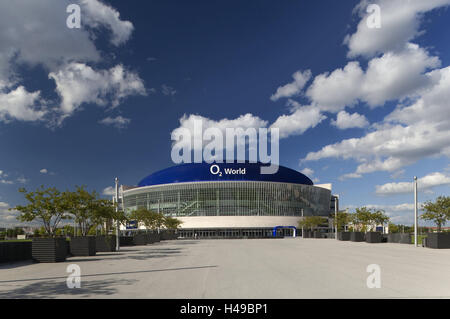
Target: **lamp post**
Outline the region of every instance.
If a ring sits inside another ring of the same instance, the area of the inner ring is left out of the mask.
[[[414,176],[414,237],[415,247],[418,247],[418,205],[417,186],[417,178],[418,177]]]
[[[338,195],[335,195],[335,222],[334,220],[335,228],[335,239],[338,240],[337,231],[337,220],[338,208],[339,198],[338,200]]]
[[[115,206],[116,212],[116,217],[117,219],[119,208],[119,196],[118,185],[119,181],[117,177],[115,179],[115,196],[116,208]],[[120,249],[119,227],[119,221],[120,220],[116,219],[116,251],[119,251]]]

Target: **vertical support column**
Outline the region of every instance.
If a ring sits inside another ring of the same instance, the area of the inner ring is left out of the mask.
[[[119,196],[118,185],[119,181],[117,177],[115,179],[115,191],[116,213],[118,216],[119,206]],[[117,218],[116,223],[116,251],[119,251],[120,249],[119,226],[119,221]]]
[[[417,178],[418,177],[414,176],[414,235],[415,247],[418,247],[418,205],[417,186]]]
[[[335,224],[334,222],[335,226],[335,239],[338,240],[337,231],[337,217],[339,206],[338,208],[339,200],[337,194],[335,197]]]

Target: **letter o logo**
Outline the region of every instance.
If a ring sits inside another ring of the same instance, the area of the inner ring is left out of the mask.
[[[215,175],[219,174],[220,170],[220,167],[216,164],[212,165],[211,164],[210,170],[211,174]]]

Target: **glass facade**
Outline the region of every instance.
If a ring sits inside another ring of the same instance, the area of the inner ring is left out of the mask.
[[[124,209],[129,212],[141,207],[160,212],[167,216],[179,217],[198,216],[302,216],[302,209],[304,216],[317,215],[327,216],[330,211],[330,202],[331,194],[330,190],[310,185],[270,182],[234,181],[225,181],[221,182],[199,182],[159,185],[131,189],[124,192]]]

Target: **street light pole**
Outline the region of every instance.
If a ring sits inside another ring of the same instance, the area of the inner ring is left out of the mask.
[[[117,177],[115,179],[115,196],[116,208],[115,206],[116,212],[116,218],[118,217],[119,205],[119,190],[118,192],[119,187],[118,185],[119,181]],[[120,249],[119,227],[119,221],[120,220],[116,219],[116,251],[119,251]]]
[[[415,247],[418,247],[418,205],[417,186],[417,178],[418,177],[414,176],[414,235]]]
[[[335,197],[335,222],[334,220],[335,228],[335,239],[338,240],[337,231],[337,222],[338,206],[339,200],[337,194]]]

